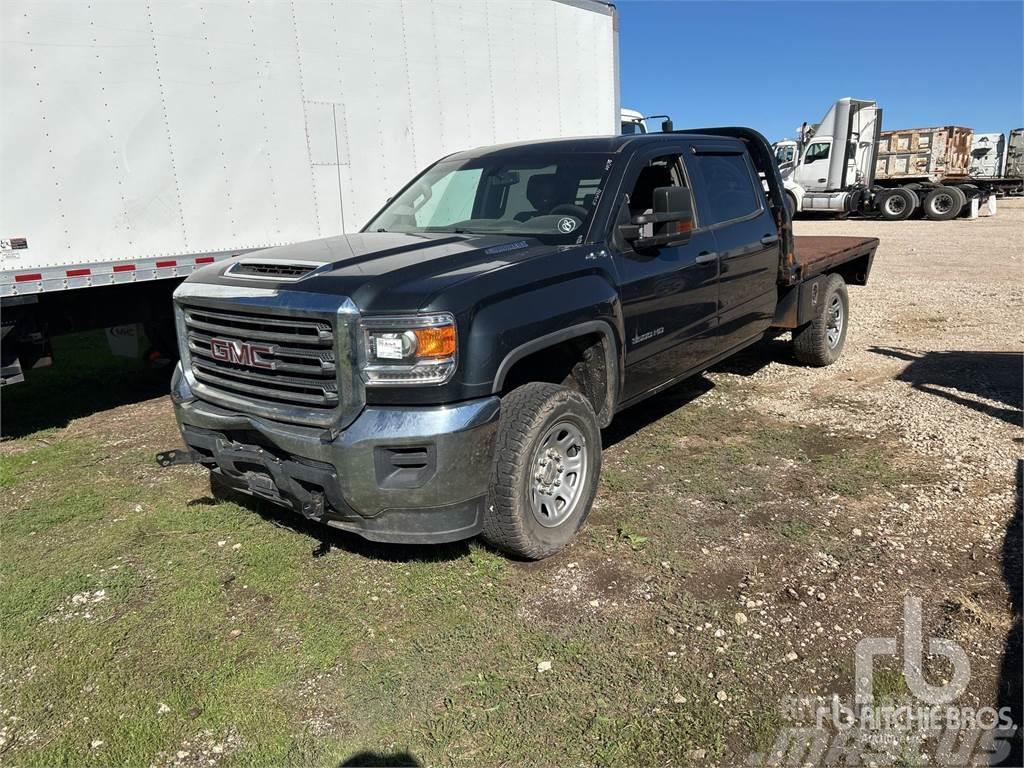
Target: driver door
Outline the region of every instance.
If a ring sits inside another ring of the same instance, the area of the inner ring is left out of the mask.
[[[614,261],[618,277],[625,324],[626,372],[623,402],[637,398],[697,368],[714,354],[718,295],[718,261],[715,255],[714,235],[695,218],[693,231],[687,241],[638,251],[620,236],[617,225],[629,223],[633,216],[649,212],[653,205],[653,189],[665,186],[690,186],[681,157],[688,145],[670,145],[634,157],[627,172],[612,237]]]
[[[827,186],[832,139],[813,139],[805,151],[800,163],[794,171],[794,181],[807,191],[824,191]]]

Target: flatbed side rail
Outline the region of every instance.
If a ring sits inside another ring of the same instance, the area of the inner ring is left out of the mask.
[[[792,285],[829,271],[835,271],[836,267],[860,260],[864,262],[859,268],[859,274],[847,276],[847,281],[856,284],[866,283],[875,252],[879,244],[879,238],[867,238],[832,236],[800,236],[795,238],[794,257],[796,268],[791,280],[783,285]]]

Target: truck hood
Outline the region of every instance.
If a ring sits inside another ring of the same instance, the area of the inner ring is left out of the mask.
[[[276,288],[348,296],[364,312],[412,311],[426,306],[432,297],[449,287],[472,277],[550,252],[558,248],[528,236],[449,234],[360,233],[326,238],[251,252],[204,268],[193,274],[187,281],[259,288]],[[309,265],[309,271],[297,277],[278,274],[284,270],[293,270]],[[250,274],[254,267],[264,272],[257,275]]]

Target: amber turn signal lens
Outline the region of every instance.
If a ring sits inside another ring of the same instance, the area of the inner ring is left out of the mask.
[[[414,330],[417,340],[417,358],[432,357],[449,357],[454,355],[456,350],[456,339],[455,328],[452,324],[446,326],[419,328]]]

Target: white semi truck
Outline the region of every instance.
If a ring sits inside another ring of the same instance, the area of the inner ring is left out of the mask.
[[[452,151],[504,142],[619,132],[617,17],[613,5],[595,0],[524,0],[501,2],[363,0],[287,3],[75,3],[58,0],[6,0],[0,4],[0,89],[4,105],[0,168],[0,306],[2,318],[2,383],[21,381],[26,369],[50,361],[50,337],[67,332],[142,323],[154,344],[174,350],[171,292],[197,266],[267,247],[356,230],[418,170]]]
[[[845,98],[836,101],[818,125],[802,124],[797,140],[786,140],[775,143],[776,158],[784,180],[788,203],[794,212],[807,211],[875,215],[891,220],[905,219],[919,211],[932,220],[953,219],[976,204],[994,206],[989,199],[1014,187],[1014,180],[974,177],[970,171],[972,129],[951,126],[882,132],[882,110],[874,101]]]

